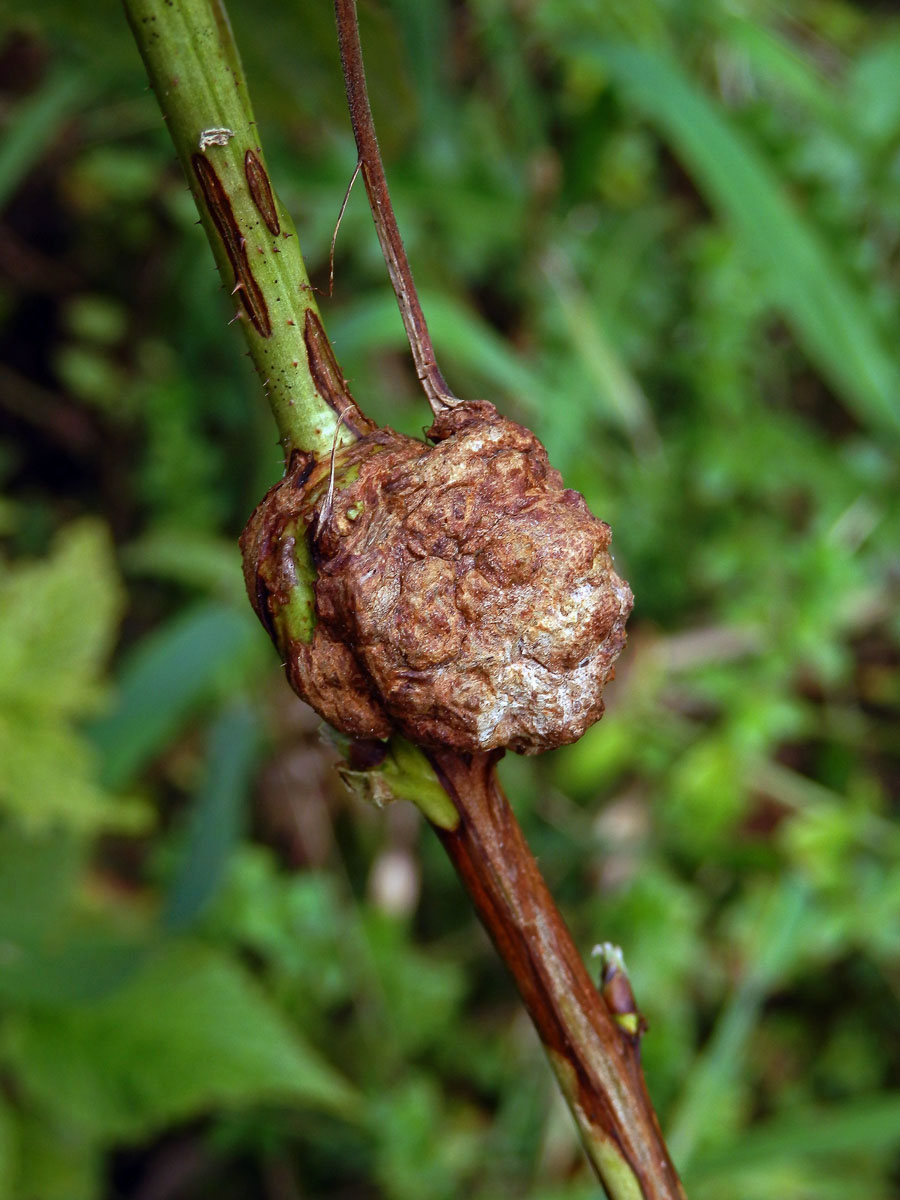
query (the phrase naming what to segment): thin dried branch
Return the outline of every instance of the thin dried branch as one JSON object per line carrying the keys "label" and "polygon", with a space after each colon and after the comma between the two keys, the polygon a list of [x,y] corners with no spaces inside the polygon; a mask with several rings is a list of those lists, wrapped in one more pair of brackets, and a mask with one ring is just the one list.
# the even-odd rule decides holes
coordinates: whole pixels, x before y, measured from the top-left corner
{"label": "thin dried branch", "polygon": [[431,339],[392,206],[367,91],[355,0],[334,0],[341,57],[350,112],[362,173],[380,243],[397,299],[418,376],[435,415],[459,402],[446,382],[437,364]]}

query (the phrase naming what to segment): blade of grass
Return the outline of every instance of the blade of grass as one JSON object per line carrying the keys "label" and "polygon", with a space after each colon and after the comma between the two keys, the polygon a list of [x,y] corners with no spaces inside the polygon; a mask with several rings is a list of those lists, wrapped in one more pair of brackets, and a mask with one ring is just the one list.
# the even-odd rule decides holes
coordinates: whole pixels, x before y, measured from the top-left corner
{"label": "blade of grass", "polygon": [[795,950],[808,898],[807,886],[797,878],[788,878],[773,895],[758,934],[757,946],[746,972],[723,1010],[705,1047],[696,1060],[671,1120],[668,1143],[682,1170],[686,1169],[703,1134],[716,1128],[716,1111],[730,1082],[739,1072],[763,1003],[774,981],[781,973]]}
{"label": "blade of grass", "polygon": [[[470,372],[489,385],[495,386],[516,399],[530,415],[542,412],[548,389],[536,371],[510,350],[509,345],[476,314],[454,299],[422,290],[422,300],[429,313],[429,323],[440,341],[446,356],[456,367]],[[406,345],[403,328],[397,318],[393,299],[386,293],[347,307],[342,315],[333,320],[336,345],[340,346],[342,354],[358,354],[374,348],[402,348]]]}
{"label": "blade of grass", "polygon": [[886,343],[875,315],[847,278],[816,230],[791,201],[772,167],[755,147],[673,61],[659,53],[620,44],[595,42],[573,47],[573,55],[601,72],[655,124],[691,173],[696,184],[719,215],[732,225],[749,253],[763,268],[769,300],[788,322],[803,349],[851,409],[875,429],[900,435],[900,367]]}
{"label": "blade of grass", "polygon": [[775,30],[743,16],[730,14],[725,23],[724,36],[730,46],[744,55],[753,72],[799,103],[817,117],[824,125],[842,133],[847,133],[846,109],[840,105],[840,97],[821,70],[784,37]]}
{"label": "blade of grass", "polygon": [[622,428],[629,438],[636,454],[659,453],[661,445],[647,400],[639,384],[622,359],[604,327],[601,316],[580,285],[569,262],[560,255],[546,258],[543,267],[544,274],[558,303],[569,338],[569,345],[596,390],[598,402],[608,420]]}

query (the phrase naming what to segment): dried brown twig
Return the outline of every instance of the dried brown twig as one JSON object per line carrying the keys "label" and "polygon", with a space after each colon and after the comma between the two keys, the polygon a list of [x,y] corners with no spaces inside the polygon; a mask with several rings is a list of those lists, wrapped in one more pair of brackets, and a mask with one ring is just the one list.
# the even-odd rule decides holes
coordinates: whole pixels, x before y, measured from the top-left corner
{"label": "dried brown twig", "polygon": [[398,302],[418,375],[435,415],[442,409],[458,402],[438,368],[427,324],[420,305],[411,270],[393,210],[377,139],[367,89],[355,3],[339,0],[335,4],[340,50],[351,118],[359,156],[359,161],[379,240]]}

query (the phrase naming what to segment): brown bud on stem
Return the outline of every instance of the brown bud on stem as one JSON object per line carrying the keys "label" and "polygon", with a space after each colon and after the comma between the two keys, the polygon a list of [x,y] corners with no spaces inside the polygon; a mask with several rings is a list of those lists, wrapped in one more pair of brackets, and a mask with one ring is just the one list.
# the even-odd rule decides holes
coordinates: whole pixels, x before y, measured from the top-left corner
{"label": "brown bud on stem", "polygon": [[[625,622],[633,604],[629,587],[612,569],[609,526],[593,517],[581,495],[566,488],[534,434],[504,418],[487,402],[466,402],[439,413],[429,433],[433,446],[383,428],[340,450],[331,464],[296,454],[284,479],[262,500],[242,538],[246,581],[255,609],[282,652],[291,684],[332,726],[355,738],[382,738],[397,730],[418,744],[475,753],[503,747],[531,755],[578,739],[603,713],[602,691],[625,640]],[[315,613],[304,611],[295,591],[314,572]]]}

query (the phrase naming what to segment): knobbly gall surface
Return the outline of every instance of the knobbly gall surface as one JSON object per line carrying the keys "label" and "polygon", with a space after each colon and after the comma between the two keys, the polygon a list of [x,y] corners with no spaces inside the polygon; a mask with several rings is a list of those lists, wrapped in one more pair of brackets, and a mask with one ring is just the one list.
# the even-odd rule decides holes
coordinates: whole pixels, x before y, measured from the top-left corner
{"label": "knobbly gall surface", "polygon": [[[531,755],[575,740],[603,713],[602,691],[625,640],[625,623],[633,603],[629,587],[615,572],[609,553],[610,528],[591,514],[582,496],[566,488],[534,434],[499,415],[488,402],[468,402],[442,412],[429,432],[434,446],[382,429],[339,452],[334,467],[296,455],[284,480],[270,491],[253,516],[242,539],[247,586],[255,608],[281,650],[291,684],[332,726],[355,738],[384,738],[397,729],[414,742],[472,752],[503,747]],[[310,553],[315,570],[315,612],[306,623],[291,600]]]}

